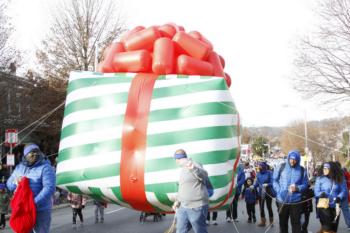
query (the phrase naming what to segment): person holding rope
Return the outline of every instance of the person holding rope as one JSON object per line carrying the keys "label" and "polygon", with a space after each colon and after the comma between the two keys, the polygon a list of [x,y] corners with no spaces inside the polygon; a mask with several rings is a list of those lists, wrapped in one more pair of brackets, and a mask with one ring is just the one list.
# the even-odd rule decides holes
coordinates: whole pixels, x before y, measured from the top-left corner
{"label": "person holding rope", "polygon": [[339,224],[340,206],[341,201],[345,196],[345,192],[343,182],[343,174],[340,168],[335,163],[331,162],[323,163],[323,168],[321,174],[316,180],[314,192],[317,202],[317,208],[320,221],[321,225],[321,229],[318,233],[332,233],[337,232],[338,224]]}
{"label": "person holding rope", "polygon": [[273,177],[273,187],[277,195],[276,199],[276,203],[278,208],[279,218],[279,225],[281,233],[288,233],[288,224],[289,216],[291,219],[292,233],[301,233],[301,222],[300,220],[301,216],[302,202],[301,204],[302,196],[302,192],[307,188],[308,184],[308,180],[306,172],[304,172],[304,168],[300,165],[300,152],[297,150],[291,150],[288,154],[286,162],[274,170]]}
{"label": "person holding rope", "polygon": [[275,195],[272,185],[272,175],[273,177],[272,171],[268,170],[268,166],[266,162],[260,162],[258,165],[257,179],[255,185],[258,189],[258,196],[260,211],[260,223],[257,225],[261,227],[266,227],[265,208],[265,203],[266,201],[266,206],[268,211],[270,224],[271,226],[273,223],[274,219],[272,207],[272,200]]}
{"label": "person holding rope", "polygon": [[177,164],[182,167],[181,169],[177,196],[173,208],[176,212],[176,233],[187,233],[192,228],[195,233],[208,233],[207,229],[206,220],[208,212],[209,197],[207,188],[205,183],[208,178],[208,173],[203,169],[201,164],[195,162],[190,159],[188,159],[185,150],[180,149],[175,152],[174,157]]}
{"label": "person holding rope", "polygon": [[237,214],[239,196],[241,195],[242,187],[246,179],[244,171],[244,169],[239,165],[237,168],[238,172],[237,173],[237,182],[235,188],[235,194],[233,199],[229,207],[226,211],[226,221],[229,222],[238,222],[238,212]]}

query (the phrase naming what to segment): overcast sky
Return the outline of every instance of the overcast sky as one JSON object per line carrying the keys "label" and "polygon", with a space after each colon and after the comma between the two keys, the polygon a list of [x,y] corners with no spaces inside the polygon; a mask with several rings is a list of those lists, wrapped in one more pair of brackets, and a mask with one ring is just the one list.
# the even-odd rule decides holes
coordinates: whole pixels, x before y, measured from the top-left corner
{"label": "overcast sky", "polygon": [[[243,126],[280,126],[287,125],[296,120],[303,120],[305,115],[308,120],[317,120],[346,114],[345,110],[341,109],[329,111],[326,107],[321,107],[310,101],[303,100],[292,88],[292,84],[289,78],[293,75],[293,59],[295,55],[295,45],[299,37],[312,31],[317,23],[317,19],[312,11],[316,5],[316,0],[223,0],[219,1],[207,0],[148,0],[124,0],[121,5],[122,13],[125,17],[129,28],[139,25],[148,26],[157,25],[172,22],[184,26],[187,31],[196,30],[200,32],[213,43],[215,51],[222,55],[226,61],[225,72],[229,73],[232,79],[231,91],[242,120]],[[13,6],[11,14],[16,16],[17,37],[18,43],[22,48],[34,51],[48,26],[47,16],[51,5],[48,0],[13,0]]]}

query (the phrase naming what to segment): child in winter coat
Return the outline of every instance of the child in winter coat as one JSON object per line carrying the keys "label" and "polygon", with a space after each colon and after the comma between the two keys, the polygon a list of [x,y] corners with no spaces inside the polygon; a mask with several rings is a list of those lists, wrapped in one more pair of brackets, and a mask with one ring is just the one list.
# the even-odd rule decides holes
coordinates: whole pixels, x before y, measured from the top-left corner
{"label": "child in winter coat", "polygon": [[1,218],[0,225],[0,229],[4,229],[6,225],[5,215],[7,214],[9,205],[10,198],[9,194],[6,189],[6,185],[2,183],[0,185],[0,210]]}
{"label": "child in winter coat", "polygon": [[73,228],[76,228],[76,217],[78,214],[81,223],[80,224],[82,227],[84,222],[83,218],[82,209],[85,208],[86,203],[87,199],[83,195],[79,194],[72,193],[70,192],[67,197],[68,200],[71,205],[72,210],[73,214]]}
{"label": "child in winter coat", "polygon": [[103,223],[104,221],[104,208],[108,207],[106,202],[94,200],[93,203],[95,206],[95,223],[96,225],[99,221],[98,213],[100,213],[100,223]]}
{"label": "child in winter coat", "polygon": [[255,206],[257,199],[257,189],[254,187],[252,178],[247,178],[244,184],[244,188],[242,194],[242,198],[245,198],[247,212],[248,216],[248,221],[246,222],[251,223],[253,220],[254,224],[256,221],[255,210]]}

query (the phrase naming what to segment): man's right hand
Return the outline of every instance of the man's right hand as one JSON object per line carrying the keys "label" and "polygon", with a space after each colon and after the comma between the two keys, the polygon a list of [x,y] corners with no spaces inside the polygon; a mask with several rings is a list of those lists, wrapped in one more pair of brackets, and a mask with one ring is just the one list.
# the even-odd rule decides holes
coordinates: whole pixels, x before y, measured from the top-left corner
{"label": "man's right hand", "polygon": [[175,212],[177,209],[180,205],[181,204],[177,201],[175,201],[172,207],[172,208]]}

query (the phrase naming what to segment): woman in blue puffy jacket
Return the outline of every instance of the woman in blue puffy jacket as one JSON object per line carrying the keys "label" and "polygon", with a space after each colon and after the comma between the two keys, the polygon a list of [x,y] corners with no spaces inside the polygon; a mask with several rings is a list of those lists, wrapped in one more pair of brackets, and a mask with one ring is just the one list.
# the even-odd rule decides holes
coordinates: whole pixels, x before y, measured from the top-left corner
{"label": "woman in blue puffy jacket", "polygon": [[52,203],[52,197],[54,193],[56,184],[55,172],[50,163],[45,157],[36,144],[29,144],[24,147],[23,155],[21,163],[17,165],[7,182],[7,188],[12,192],[16,190],[18,182],[25,176],[29,179],[29,184],[31,189],[33,193],[34,201],[36,208],[36,222],[33,230],[38,233],[48,233],[50,230],[51,215]]}
{"label": "woman in blue puffy jacket", "polygon": [[323,164],[323,168],[321,174],[316,180],[314,191],[316,199],[318,200],[321,198],[326,198],[329,200],[329,204],[328,208],[322,207],[318,205],[317,208],[319,216],[320,221],[322,226],[321,232],[331,232],[329,233],[337,232],[339,221],[340,202],[344,198],[346,190],[344,190],[343,181],[343,174],[336,165],[332,162],[328,162]]}
{"label": "woman in blue puffy jacket", "polygon": [[257,179],[255,185],[258,189],[259,204],[260,210],[260,216],[261,222],[257,225],[263,227],[266,225],[265,210],[264,211],[265,205],[265,201],[267,207],[269,216],[270,224],[273,224],[274,216],[273,217],[272,204],[272,198],[274,197],[274,193],[272,185],[272,179],[273,175],[271,171],[268,169],[268,165],[264,162],[260,162],[258,165],[259,171],[257,174]]}

